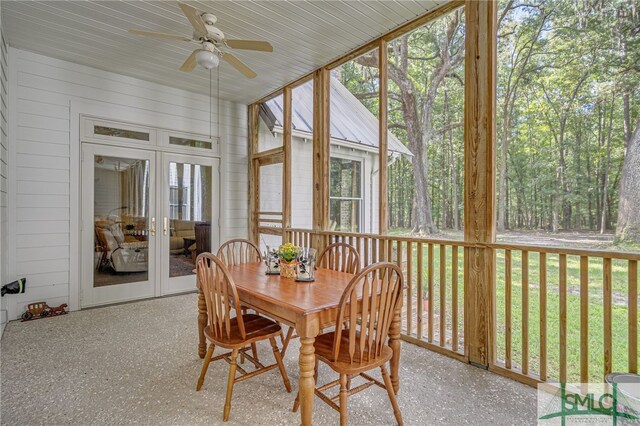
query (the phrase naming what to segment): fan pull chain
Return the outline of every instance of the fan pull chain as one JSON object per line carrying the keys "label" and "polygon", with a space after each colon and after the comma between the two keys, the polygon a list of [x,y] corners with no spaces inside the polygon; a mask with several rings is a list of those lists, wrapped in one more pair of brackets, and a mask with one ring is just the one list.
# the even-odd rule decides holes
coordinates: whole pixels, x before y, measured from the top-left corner
{"label": "fan pull chain", "polygon": [[220,67],[218,67],[217,70],[217,136],[219,140],[221,135],[220,130]]}
{"label": "fan pull chain", "polygon": [[209,138],[211,139],[212,137],[212,106],[213,102],[212,97],[212,71],[213,70],[209,69],[210,73],[210,86],[209,90],[210,100],[209,106],[210,108],[209,112],[210,130]]}

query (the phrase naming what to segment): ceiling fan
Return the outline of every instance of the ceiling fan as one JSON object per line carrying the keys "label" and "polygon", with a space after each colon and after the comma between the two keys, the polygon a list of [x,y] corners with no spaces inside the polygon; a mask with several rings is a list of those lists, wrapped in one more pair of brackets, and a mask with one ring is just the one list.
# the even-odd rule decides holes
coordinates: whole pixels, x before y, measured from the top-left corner
{"label": "ceiling fan", "polygon": [[192,37],[179,35],[130,29],[129,33],[158,39],[194,42],[201,44],[201,48],[194,50],[179,69],[185,72],[192,72],[198,64],[207,69],[211,69],[217,67],[221,58],[232,66],[247,78],[254,78],[258,75],[249,67],[233,54],[223,50],[227,48],[270,52],[274,51],[272,46],[268,41],[227,39],[221,30],[216,27],[217,18],[213,14],[199,11],[193,7],[179,2],[179,6],[193,27],[194,31]]}

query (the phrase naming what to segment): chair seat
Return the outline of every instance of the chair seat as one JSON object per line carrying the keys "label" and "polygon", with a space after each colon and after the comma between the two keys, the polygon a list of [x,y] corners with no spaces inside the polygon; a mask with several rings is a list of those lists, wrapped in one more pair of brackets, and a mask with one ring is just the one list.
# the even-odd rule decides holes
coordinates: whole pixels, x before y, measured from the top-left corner
{"label": "chair seat", "polygon": [[209,325],[205,327],[204,332],[207,339],[218,345],[226,348],[241,347],[253,342],[266,339],[270,337],[278,335],[281,331],[281,327],[275,322],[267,318],[254,314],[242,314],[245,329],[246,339],[242,339],[238,324],[237,317],[230,319],[230,336],[228,339],[226,331],[223,331],[222,336],[215,337],[212,332]]}
{"label": "chair seat", "polygon": [[391,359],[393,351],[389,346],[383,345],[381,353],[377,358],[366,347],[363,353],[361,362],[360,350],[356,344],[352,363],[349,354],[349,330],[341,330],[340,350],[337,359],[334,359],[334,346],[335,332],[330,332],[322,334],[316,337],[314,344],[315,354],[318,358],[327,364],[335,371],[340,373],[357,374],[380,366]]}

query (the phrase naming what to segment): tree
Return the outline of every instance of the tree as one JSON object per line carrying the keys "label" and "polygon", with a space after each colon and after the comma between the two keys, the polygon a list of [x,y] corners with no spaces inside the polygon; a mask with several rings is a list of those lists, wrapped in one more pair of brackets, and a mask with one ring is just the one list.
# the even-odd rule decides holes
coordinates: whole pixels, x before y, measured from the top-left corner
{"label": "tree", "polygon": [[506,227],[507,171],[507,161],[509,141],[511,135],[512,119],[520,85],[525,79],[527,75],[535,71],[535,67],[529,67],[530,60],[536,52],[535,48],[547,20],[552,12],[545,11],[539,6],[535,7],[525,6],[535,10],[530,22],[522,20],[513,20],[507,22],[508,14],[526,5],[514,4],[514,0],[510,0],[501,13],[498,25],[501,29],[499,44],[503,51],[502,72],[500,76],[504,80],[499,86],[503,92],[500,97],[502,101],[500,106],[501,116],[501,123],[499,135],[500,147],[500,168],[498,180],[498,200],[497,231],[504,231]]}
{"label": "tree", "polygon": [[618,210],[618,220],[616,230],[616,239],[617,243],[628,242],[636,243],[640,242],[640,116],[637,121],[635,131],[629,141],[622,171],[622,176],[620,184],[620,198]]}

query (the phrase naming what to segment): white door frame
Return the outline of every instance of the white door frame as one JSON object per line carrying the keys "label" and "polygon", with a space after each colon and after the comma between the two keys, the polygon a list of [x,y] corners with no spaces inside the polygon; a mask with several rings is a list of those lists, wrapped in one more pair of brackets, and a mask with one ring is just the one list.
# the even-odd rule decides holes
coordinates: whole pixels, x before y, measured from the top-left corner
{"label": "white door frame", "polygon": [[[69,265],[69,309],[73,311],[80,309],[80,285],[82,277],[81,258],[81,192],[81,146],[80,127],[82,115],[91,115],[117,121],[130,122],[134,119],[137,123],[164,129],[169,119],[176,132],[207,134],[210,130],[208,121],[173,116],[110,103],[74,99],[69,101],[70,121],[69,135],[70,149],[70,243],[69,252],[70,256]],[[224,168],[225,164],[221,155],[224,144],[220,144],[216,154],[210,156],[220,160],[220,176],[219,180],[220,188],[226,188]],[[219,220],[216,224],[218,235],[220,232],[220,222],[224,220],[224,211],[219,206]],[[220,193],[220,205],[223,200]]]}

